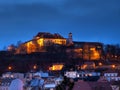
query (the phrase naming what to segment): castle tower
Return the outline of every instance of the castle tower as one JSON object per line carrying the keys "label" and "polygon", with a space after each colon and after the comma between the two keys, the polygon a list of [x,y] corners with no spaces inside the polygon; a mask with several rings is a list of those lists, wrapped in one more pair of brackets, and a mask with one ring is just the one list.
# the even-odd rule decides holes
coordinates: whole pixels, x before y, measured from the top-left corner
{"label": "castle tower", "polygon": [[68,40],[69,44],[73,44],[72,34],[71,31],[68,35]]}

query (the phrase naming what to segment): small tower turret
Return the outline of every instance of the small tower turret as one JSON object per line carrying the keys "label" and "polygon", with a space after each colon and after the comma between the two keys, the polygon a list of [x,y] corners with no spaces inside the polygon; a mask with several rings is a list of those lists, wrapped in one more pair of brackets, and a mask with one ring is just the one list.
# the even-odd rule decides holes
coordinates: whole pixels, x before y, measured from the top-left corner
{"label": "small tower turret", "polygon": [[70,45],[73,44],[72,34],[71,31],[68,35],[68,41]]}

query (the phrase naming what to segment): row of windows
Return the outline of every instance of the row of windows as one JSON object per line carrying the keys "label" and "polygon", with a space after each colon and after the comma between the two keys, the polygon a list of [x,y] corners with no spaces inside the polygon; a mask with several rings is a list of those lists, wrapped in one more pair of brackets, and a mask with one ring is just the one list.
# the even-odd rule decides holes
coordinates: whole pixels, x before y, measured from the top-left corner
{"label": "row of windows", "polygon": [[117,76],[119,74],[115,73],[110,73],[112,74],[104,74],[104,76],[110,76],[108,77],[113,76]]}

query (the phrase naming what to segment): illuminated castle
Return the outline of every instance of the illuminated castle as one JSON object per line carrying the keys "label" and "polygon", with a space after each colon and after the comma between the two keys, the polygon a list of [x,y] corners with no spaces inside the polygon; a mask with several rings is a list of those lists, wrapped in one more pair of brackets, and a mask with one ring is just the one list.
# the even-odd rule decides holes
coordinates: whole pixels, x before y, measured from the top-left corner
{"label": "illuminated castle", "polygon": [[[102,52],[103,48],[102,43],[96,42],[76,42],[72,40],[72,33],[70,33],[69,32],[68,37],[67,39],[63,37],[59,34],[56,33],[54,34],[49,33],[45,32],[39,32],[33,39],[22,44],[16,49],[16,54],[29,54],[35,52],[47,52],[46,47],[50,47],[54,45],[55,47],[60,46],[65,46],[65,48],[64,48],[69,58],[81,58],[85,60],[98,60],[102,58]],[[57,49],[58,50],[61,48]]]}
{"label": "illuminated castle", "polygon": [[45,52],[45,48],[43,47],[54,45],[66,45],[66,39],[61,36],[61,35],[56,33],[54,34],[49,33],[45,32],[39,32],[33,39],[22,44],[20,46],[17,50],[16,53],[29,53],[27,54],[34,52]]}

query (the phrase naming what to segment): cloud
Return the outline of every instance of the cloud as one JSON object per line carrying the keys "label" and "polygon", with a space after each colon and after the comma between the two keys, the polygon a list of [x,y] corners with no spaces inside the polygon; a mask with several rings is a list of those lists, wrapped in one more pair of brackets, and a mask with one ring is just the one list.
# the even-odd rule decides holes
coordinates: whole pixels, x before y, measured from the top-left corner
{"label": "cloud", "polygon": [[112,0],[107,1],[109,0],[73,0],[75,1],[70,0],[72,1],[67,3],[64,5],[63,11],[62,9],[61,11],[68,15],[72,15],[78,18],[81,17],[89,19],[87,20],[91,19],[92,21],[95,20],[99,20],[107,18],[112,18],[110,17],[115,18],[119,18],[120,12],[120,1],[117,0],[117,2]]}
{"label": "cloud", "polygon": [[[20,20],[22,22],[23,20],[24,24],[26,21],[27,23],[34,22],[34,21],[44,23],[55,22],[55,24],[58,20],[58,22],[78,24],[89,24],[102,25],[117,24],[120,20],[119,15],[120,17],[120,5],[119,7],[120,1],[116,0],[117,1],[109,0],[73,0],[56,0],[58,1],[50,0],[19,0],[15,2],[17,3],[17,4],[9,6],[4,6],[4,7],[0,9],[0,19],[3,21],[7,21],[5,22],[11,21],[15,23],[16,22]],[[30,4],[28,3],[33,2],[35,3]],[[58,3],[62,3],[60,4],[58,6]],[[23,2],[24,4],[21,3]],[[36,3],[37,2],[39,3]]]}

